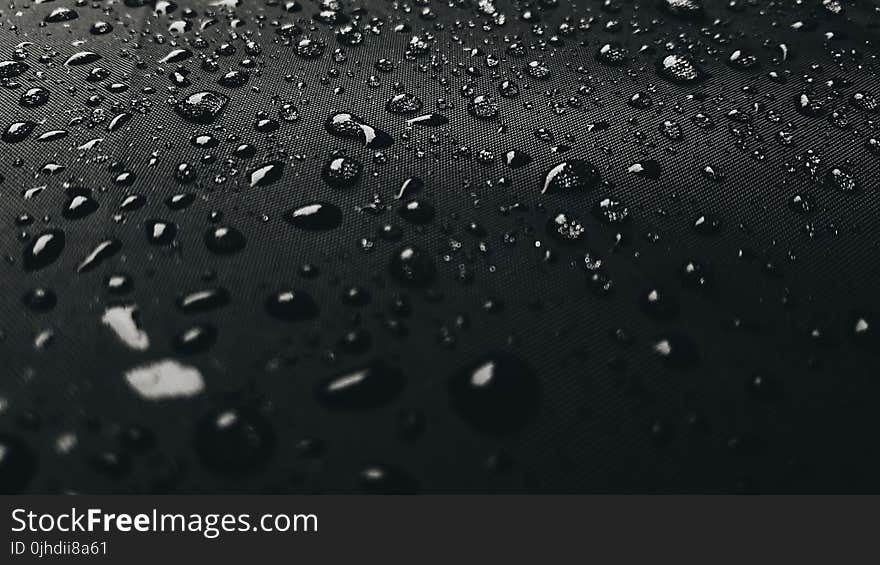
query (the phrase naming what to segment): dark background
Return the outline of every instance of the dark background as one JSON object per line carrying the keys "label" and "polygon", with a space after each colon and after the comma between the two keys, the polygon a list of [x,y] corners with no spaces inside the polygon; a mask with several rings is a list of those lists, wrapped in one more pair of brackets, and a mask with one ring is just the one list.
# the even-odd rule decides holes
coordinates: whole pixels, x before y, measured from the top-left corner
{"label": "dark background", "polygon": [[[0,60],[10,60],[20,44],[30,71],[2,82],[0,109],[4,122],[42,121],[26,141],[0,144],[2,250],[0,427],[7,454],[0,467],[6,489],[39,492],[333,492],[413,490],[424,492],[587,492],[876,491],[878,471],[877,412],[877,159],[863,144],[874,135],[876,115],[850,105],[851,94],[876,89],[876,3],[708,2],[697,20],[670,16],[651,1],[493,3],[503,26],[469,3],[346,2],[340,11],[368,30],[361,46],[339,46],[330,27],[311,19],[321,8],[308,0],[293,14],[282,3],[242,0],[238,6],[182,1],[170,15],[118,2],[80,5],[69,0],[36,4],[14,1],[0,9]],[[531,367],[541,386],[538,412],[520,432],[495,436],[474,431],[450,406],[447,379],[489,351],[508,350]],[[361,413],[327,411],[312,393],[319,380],[379,358],[402,369],[407,385],[390,403]],[[248,411],[268,428],[265,450],[248,451],[248,439],[227,445],[231,459],[255,461],[240,473],[211,472],[197,453],[197,423],[228,407]],[[206,391],[195,398],[148,402],[135,395],[122,376],[134,366],[172,356],[201,370]],[[382,164],[356,140],[331,137],[322,125],[333,111],[351,111],[396,137]],[[427,249],[439,272],[430,290],[403,288],[387,275],[392,252],[405,243]],[[540,195],[546,171],[574,157],[595,163],[605,183],[592,191]],[[151,344],[147,352],[131,352],[99,321],[108,303],[136,304]],[[262,306],[269,293],[285,287],[307,290],[321,309],[315,321],[291,324],[273,320]],[[412,128],[384,109],[396,82],[433,112],[444,98],[448,125]],[[231,97],[223,115],[211,126],[189,124],[173,113],[172,101],[206,88]],[[311,234],[283,221],[285,210],[316,199],[333,202],[345,212],[341,228]],[[416,175],[426,181],[420,196],[436,205],[437,218],[421,227],[399,218],[394,196],[403,180]],[[67,244],[59,258],[40,271],[24,272],[21,262],[27,241],[49,227],[65,230]],[[687,53],[712,76],[697,85],[672,85],[656,75],[654,62],[669,52]],[[689,371],[669,368],[651,352],[655,339],[672,331],[688,336],[701,358]],[[363,179],[351,190],[332,190],[320,178],[320,168],[337,149],[364,163]],[[228,257],[209,253],[202,239],[214,211],[248,238],[244,250]],[[230,290],[230,305],[195,317],[179,312],[174,300],[183,293],[218,284]],[[204,352],[182,357],[172,346],[173,337],[196,322],[214,325],[218,341]],[[274,29],[291,21],[328,44],[323,57],[306,61]],[[549,239],[544,225],[560,211],[582,221],[587,238],[567,247]],[[64,219],[65,184],[89,187],[100,209],[82,220]],[[590,211],[606,195],[626,203],[632,217],[623,229],[602,225]],[[92,272],[77,274],[76,267],[97,241],[117,237],[123,249]],[[466,110],[465,85],[499,100],[498,119],[478,122]],[[647,313],[639,299],[655,287],[676,298],[678,313],[662,321]],[[707,265],[715,277],[712,289],[685,289],[678,272],[690,258]],[[253,130],[258,111],[275,118],[282,103],[296,104],[302,117],[269,134]],[[179,229],[172,247],[149,246],[143,223],[152,217],[173,221]],[[270,160],[285,161],[285,177],[265,187],[248,187],[248,171]],[[613,292],[594,293],[582,265],[585,252],[602,258]],[[245,58],[257,61],[246,86],[227,90],[215,80]],[[609,40],[628,46],[632,58],[622,67],[603,66],[593,56]],[[54,291],[58,304],[44,313],[23,305],[22,295],[39,286]],[[822,181],[833,167],[849,169],[860,190],[842,194]],[[347,352],[337,341],[355,327],[370,333],[372,345],[361,353]],[[746,73],[723,64],[735,48],[753,51],[761,67]],[[799,115],[793,99],[804,90],[824,105],[818,117]],[[22,108],[17,99],[35,85],[52,92],[48,105]],[[661,163],[658,180],[628,174],[628,166],[648,158]],[[119,297],[102,282],[113,272],[129,274],[134,289]],[[404,54],[411,36],[432,37],[430,53],[409,61]],[[371,303],[353,308],[339,298],[353,284],[369,289]],[[721,219],[721,232],[704,236],[692,227],[697,216],[711,213]],[[510,148],[528,152],[535,160],[526,168],[509,170],[502,157]],[[811,193],[818,204],[808,216],[794,213],[787,204],[798,193]],[[235,55],[217,57],[219,72],[204,71],[200,65],[224,42],[236,47]],[[416,412],[424,430],[402,440],[401,413]],[[685,139],[673,143],[657,131],[667,118],[680,122]],[[222,143],[212,150],[193,148],[188,138],[210,130]],[[65,67],[64,60],[83,49],[103,56],[90,65]],[[58,6],[76,9],[79,18],[63,23],[41,23]],[[413,312],[400,318],[387,305],[396,292],[408,296]],[[181,186],[172,175],[180,162],[192,163],[198,180]],[[163,201],[185,191],[197,197],[186,210],[171,211]],[[763,105],[748,125],[727,119],[729,110]],[[363,480],[362,471],[374,464],[396,479],[377,484]],[[522,74],[529,61],[542,61],[552,70],[544,81]],[[505,78],[520,83],[520,96],[504,100],[495,88]],[[120,203],[133,192],[147,198],[143,209],[121,213]],[[403,228],[400,242],[384,241],[376,231],[387,222]],[[194,52],[179,65],[157,62],[178,46]],[[180,65],[193,85],[176,90],[167,74]],[[389,209],[378,215],[358,212],[376,193]],[[636,92],[650,92],[652,107],[637,110],[626,103]],[[107,133],[108,120],[124,111],[134,116],[121,130]],[[807,150],[822,158],[815,181],[803,163]],[[61,141],[38,143],[38,135],[55,128],[70,131]],[[387,317],[399,318],[409,332],[400,338],[385,329]],[[235,146],[246,141],[258,149],[250,160],[233,157]],[[95,65],[110,70],[109,78],[93,84],[84,78]],[[63,454],[55,448],[61,434],[75,434],[76,446]],[[711,116],[716,127],[705,131],[690,121],[699,111]],[[383,75],[372,66],[380,57],[395,61],[395,71]],[[88,33],[96,19],[113,24],[110,35]],[[186,34],[170,32],[169,23],[183,18],[193,24]],[[723,182],[708,180],[700,171],[708,164],[724,173]],[[130,187],[113,183],[120,169],[136,173]],[[875,322],[864,335],[853,335],[857,319]],[[466,233],[471,220],[486,227],[483,238]],[[506,54],[512,41],[527,47],[522,58]],[[259,57],[244,53],[247,39],[262,46]],[[49,161],[66,167],[54,176],[41,171]],[[35,337],[50,329],[50,344],[36,348]],[[307,262],[321,272],[315,279],[300,274]],[[85,102],[100,93],[103,116]],[[552,143],[535,137],[540,126],[554,133]],[[47,188],[29,200],[21,192],[42,184]],[[472,281],[458,281],[459,264],[473,273]],[[794,134],[790,146],[777,141],[782,129]],[[495,153],[487,165],[475,157],[482,149]],[[93,138],[104,138],[93,150],[76,149]],[[346,50],[345,63],[332,61],[336,47]],[[790,58],[780,62],[778,44],[787,44]],[[132,429],[154,441],[131,442]],[[107,91],[113,82],[129,86],[124,92]],[[555,262],[542,259],[547,246],[555,251]],[[831,117],[845,110],[847,125]]]}

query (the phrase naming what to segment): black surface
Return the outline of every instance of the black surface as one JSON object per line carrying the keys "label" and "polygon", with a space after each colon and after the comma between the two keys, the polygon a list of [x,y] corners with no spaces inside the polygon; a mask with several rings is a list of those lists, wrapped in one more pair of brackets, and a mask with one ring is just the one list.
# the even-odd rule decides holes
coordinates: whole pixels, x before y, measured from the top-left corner
{"label": "black surface", "polygon": [[[282,2],[178,2],[169,15],[165,3],[14,2],[0,8],[0,61],[22,60],[30,69],[0,81],[0,127],[27,120],[37,124],[23,142],[0,142],[3,271],[0,488],[36,492],[355,492],[877,491],[878,470],[878,155],[869,150],[878,115],[852,95],[876,96],[878,12],[874,2],[708,2],[696,17],[670,15],[653,2],[418,3],[344,2],[341,12],[365,31],[362,45],[342,45],[313,2],[290,14]],[[137,395],[123,377],[131,368],[169,357],[200,370],[206,389],[194,397],[149,401]],[[107,306],[134,303],[151,344],[145,352],[128,349],[101,320]],[[351,112],[394,138],[389,148],[366,148],[357,137],[331,137],[324,124],[336,112]],[[603,183],[543,193],[546,172],[576,158],[597,167]],[[342,209],[341,226],[324,231],[303,230],[285,222],[284,213],[317,200]],[[230,98],[211,125],[187,122],[173,109],[176,102],[206,89]],[[657,61],[672,53],[689,55],[705,72],[704,81],[678,85],[658,76]],[[217,286],[228,289],[228,305],[187,314],[175,302],[186,292]],[[320,177],[325,164],[342,154],[363,164],[355,186],[335,188]],[[327,45],[322,57],[306,60],[276,29],[291,22]],[[64,247],[44,262],[25,260],[26,249],[47,229],[64,232]],[[488,358],[498,361],[494,388],[469,396],[466,371]],[[578,218],[586,233],[574,243],[559,242],[546,231],[559,212]],[[630,210],[626,225],[604,225],[591,211],[606,196],[621,200]],[[340,375],[369,366],[353,398],[322,389]],[[118,252],[85,273],[76,269],[99,241],[118,239]],[[594,54],[610,40],[624,44],[631,55],[620,67],[598,63]],[[424,108],[408,116],[388,112],[386,102],[399,92],[418,95]],[[695,290],[680,273],[691,259],[709,268],[713,285]],[[481,121],[468,112],[468,101],[479,94],[496,98],[499,116]],[[295,312],[271,316],[267,300],[289,288],[298,290]],[[177,225],[170,245],[151,245],[146,228],[156,218]],[[84,186],[99,207],[84,217],[62,211]],[[744,71],[724,63],[737,49],[755,54],[760,66]],[[37,85],[51,92],[44,106],[22,107],[18,98]],[[276,160],[284,170],[252,188],[250,172]],[[401,247],[421,248],[414,271],[392,263]],[[836,168],[852,173],[858,189],[842,192],[827,175]],[[406,119],[433,111],[449,118],[444,126],[407,125]],[[247,70],[250,80],[235,89],[216,84],[228,70]],[[425,181],[420,193],[397,201],[398,188],[410,176]],[[525,167],[506,167],[505,152],[516,149],[533,157]],[[684,138],[675,142],[658,131],[665,119],[679,122]],[[260,111],[280,122],[276,131],[261,134],[254,125]],[[810,213],[797,213],[789,203],[799,193],[816,199]],[[797,112],[801,93],[823,105],[816,116]],[[627,172],[632,164],[657,161],[657,178]],[[188,139],[199,132],[217,136],[216,148],[193,147]],[[219,433],[210,420],[232,409],[238,420]],[[104,280],[127,273],[131,288],[114,294]],[[243,235],[216,242],[207,231],[230,225]],[[57,8],[72,8],[78,19],[42,23]],[[497,86],[506,79],[519,83],[517,98],[500,97]],[[200,338],[175,347],[176,335],[201,324]],[[681,355],[663,359],[653,351],[665,337]],[[180,62],[158,62],[175,49],[190,49],[193,56]],[[98,61],[65,66],[81,50],[98,53]],[[196,198],[177,211],[165,200],[183,192]],[[180,66],[192,85],[177,89],[169,77]],[[277,119],[283,103],[297,106],[296,122]],[[551,69],[543,80],[525,70],[533,60]],[[174,178],[184,161],[195,173],[189,185]],[[379,235],[384,223],[401,228],[396,242]],[[120,209],[132,193],[146,200],[141,209]],[[423,55],[407,48],[414,35],[429,43]],[[422,201],[421,212],[399,213],[412,197]],[[89,33],[96,20],[114,26],[107,35]],[[649,108],[628,102],[635,93],[650,94]],[[598,286],[584,265],[602,261]],[[233,154],[242,142],[255,146],[252,158]],[[25,297],[36,288],[51,289],[56,298]],[[68,136],[43,143],[40,135],[64,129]],[[110,72],[96,83],[86,77],[97,66]],[[395,63],[391,73],[374,68],[382,57]],[[698,128],[699,113],[712,117],[713,129]],[[168,28],[180,19],[192,24],[184,34]],[[645,304],[645,296],[657,288],[662,303]],[[124,170],[135,174],[129,184],[113,182]],[[261,47],[259,56],[246,53],[248,40]],[[729,112],[755,114],[743,123]],[[228,42],[235,54],[215,55]],[[706,165],[724,175],[711,180]],[[50,175],[47,162],[65,167]]]}

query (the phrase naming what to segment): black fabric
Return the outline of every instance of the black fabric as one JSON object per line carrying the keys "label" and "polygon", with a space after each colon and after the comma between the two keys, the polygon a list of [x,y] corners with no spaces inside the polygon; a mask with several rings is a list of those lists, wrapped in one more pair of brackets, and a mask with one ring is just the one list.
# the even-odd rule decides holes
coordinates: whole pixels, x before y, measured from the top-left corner
{"label": "black fabric", "polygon": [[[695,2],[579,1],[413,2],[289,2],[13,2],[0,8],[0,60],[13,62],[0,69],[2,126],[31,121],[0,141],[3,272],[0,407],[0,489],[35,492],[593,492],[876,491],[878,471],[878,179],[876,30],[880,15],[874,2],[811,0],[800,2]],[[170,358],[199,371],[205,390],[190,396],[152,400],[139,395],[124,377],[133,369]],[[320,232],[290,225],[284,214],[314,200],[333,204],[343,212],[340,226]],[[131,349],[101,320],[110,306],[134,306],[149,347]],[[390,147],[365,147],[363,135],[331,136],[324,122],[343,111],[392,136]],[[203,90],[229,97],[213,124],[194,124],[175,110],[175,104]],[[228,290],[228,304],[190,314],[176,303],[184,294],[214,286]],[[324,164],[343,155],[363,165],[353,186],[334,187],[321,177]],[[670,54],[685,57],[703,70],[694,82],[671,82],[657,67]],[[326,380],[370,366],[362,389],[334,394]],[[593,209],[609,197],[629,211],[625,224],[606,224]],[[424,107],[404,116],[385,106],[397,94],[415,94]],[[177,226],[169,245],[154,245],[147,236],[157,218]],[[495,367],[489,391],[470,390],[471,368]],[[618,66],[600,62],[596,53],[609,42],[629,50]],[[266,300],[283,290],[296,290],[296,302],[272,316]],[[82,260],[106,239],[109,256],[93,269],[77,272]],[[49,230],[59,230],[47,253],[28,261],[28,248]],[[393,261],[407,245],[422,250],[413,273]],[[19,98],[36,86],[49,91],[45,105],[22,106]],[[247,83],[233,88],[217,83],[230,70],[247,71]],[[479,95],[494,98],[498,116],[478,120],[480,105]],[[563,223],[574,242],[552,236],[560,212],[583,228]],[[242,235],[215,242],[205,233],[229,225]],[[431,112],[449,119],[443,126],[406,121]],[[198,133],[216,136],[216,147],[196,147],[189,140]],[[74,10],[77,18],[56,22],[43,21],[60,8]],[[506,164],[512,149],[532,157],[523,167]],[[688,261],[707,269],[706,279],[682,273]],[[182,346],[174,340],[197,324],[202,333]],[[195,198],[183,210],[165,201],[183,193]],[[89,195],[97,209],[87,203],[62,214],[76,196]],[[596,167],[602,182],[590,183],[581,160]],[[276,119],[277,130],[261,133],[260,119]],[[119,273],[129,277],[121,290],[106,281]],[[113,26],[106,35],[89,32],[97,21]],[[552,181],[546,175],[564,161],[570,164]],[[53,129],[68,135],[40,141]],[[95,67],[109,73],[90,83]],[[137,193],[145,204],[122,204]],[[175,71],[190,84],[175,86]],[[65,246],[52,256],[62,231]]]}

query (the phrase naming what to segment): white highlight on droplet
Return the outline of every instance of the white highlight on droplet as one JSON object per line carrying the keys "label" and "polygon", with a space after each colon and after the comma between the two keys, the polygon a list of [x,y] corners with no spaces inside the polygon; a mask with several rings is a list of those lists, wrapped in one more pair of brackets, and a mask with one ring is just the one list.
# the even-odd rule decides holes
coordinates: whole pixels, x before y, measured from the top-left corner
{"label": "white highlight on droplet", "polygon": [[181,398],[194,396],[202,392],[204,388],[204,383],[201,373],[195,367],[184,365],[170,359],[164,359],[153,363],[133,368],[125,374],[125,378],[129,385],[143,398],[149,400],[160,400],[174,398]]}
{"label": "white highlight on droplet", "polygon": [[60,435],[56,438],[55,447],[56,451],[60,454],[66,454],[72,451],[76,446],[78,442],[77,436],[72,432],[68,432]]}
{"label": "white highlight on droplet", "polygon": [[149,348],[149,336],[138,325],[136,317],[138,310],[137,305],[121,305],[117,306],[108,307],[101,319],[102,323],[109,327],[126,346],[134,350],[140,351],[144,351]]}

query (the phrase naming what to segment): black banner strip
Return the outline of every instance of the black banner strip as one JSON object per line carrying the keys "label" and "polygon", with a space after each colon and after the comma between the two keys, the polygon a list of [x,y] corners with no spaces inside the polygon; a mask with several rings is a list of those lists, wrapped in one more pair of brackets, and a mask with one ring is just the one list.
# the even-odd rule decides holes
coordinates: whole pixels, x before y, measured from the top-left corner
{"label": "black banner strip", "polygon": [[324,563],[554,563],[702,563],[859,563],[876,559],[876,517],[880,508],[879,497],[563,496],[0,496],[0,563],[75,562],[165,565],[193,562],[217,564]]}

